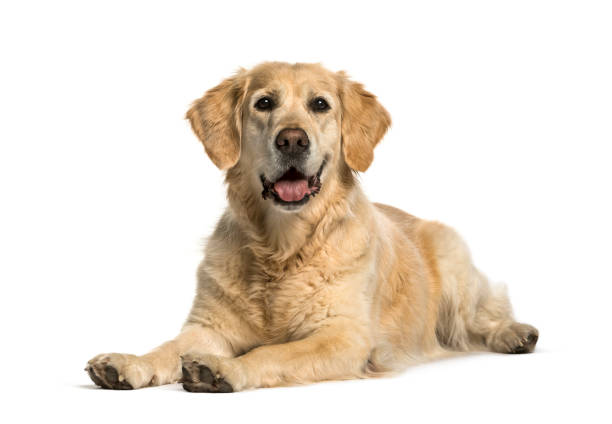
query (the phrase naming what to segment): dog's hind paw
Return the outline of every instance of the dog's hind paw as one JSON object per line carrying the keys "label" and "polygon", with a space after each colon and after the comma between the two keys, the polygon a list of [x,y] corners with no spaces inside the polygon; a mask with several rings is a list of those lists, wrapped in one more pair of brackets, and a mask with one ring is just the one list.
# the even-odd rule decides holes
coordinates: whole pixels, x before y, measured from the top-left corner
{"label": "dog's hind paw", "polygon": [[538,329],[530,325],[515,322],[496,333],[489,345],[490,349],[496,352],[517,354],[530,353],[534,351],[539,335]]}

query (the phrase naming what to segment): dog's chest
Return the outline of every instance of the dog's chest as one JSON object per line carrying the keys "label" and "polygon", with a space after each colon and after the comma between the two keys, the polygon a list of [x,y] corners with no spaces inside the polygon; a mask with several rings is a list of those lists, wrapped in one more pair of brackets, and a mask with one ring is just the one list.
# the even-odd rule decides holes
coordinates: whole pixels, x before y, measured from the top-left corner
{"label": "dog's chest", "polygon": [[251,311],[255,311],[252,322],[266,339],[276,341],[296,339],[304,336],[316,328],[329,314],[333,289],[330,283],[330,276],[312,267],[304,266],[272,275],[268,272],[256,272],[252,274],[248,284],[248,295]]}

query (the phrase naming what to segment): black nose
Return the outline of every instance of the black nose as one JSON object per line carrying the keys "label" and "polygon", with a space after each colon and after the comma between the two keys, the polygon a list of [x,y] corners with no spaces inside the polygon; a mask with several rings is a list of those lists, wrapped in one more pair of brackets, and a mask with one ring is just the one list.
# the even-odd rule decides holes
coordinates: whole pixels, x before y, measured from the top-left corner
{"label": "black nose", "polygon": [[300,128],[287,128],[280,131],[276,138],[275,143],[277,149],[284,154],[297,155],[307,152],[309,148],[309,140],[305,131]]}

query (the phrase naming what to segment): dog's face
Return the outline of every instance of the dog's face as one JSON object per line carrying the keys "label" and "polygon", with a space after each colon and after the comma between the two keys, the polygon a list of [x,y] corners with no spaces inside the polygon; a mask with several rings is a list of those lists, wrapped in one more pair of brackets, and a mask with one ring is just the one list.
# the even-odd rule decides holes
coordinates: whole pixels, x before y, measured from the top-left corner
{"label": "dog's face", "polygon": [[250,83],[243,110],[242,154],[251,161],[250,168],[265,198],[269,198],[275,205],[285,210],[297,210],[312,199],[322,187],[325,169],[340,152],[341,118],[337,81],[326,71],[313,66],[291,67],[271,65],[268,69],[256,71]]}
{"label": "dog's face", "polygon": [[238,166],[248,181],[242,181],[280,209],[286,211],[297,211],[312,200],[319,191],[324,190],[326,179],[337,177],[337,169],[345,164],[355,171],[366,171],[373,158],[373,150],[390,124],[390,117],[373,95],[365,91],[361,85],[348,80],[344,73],[332,73],[319,65],[307,64],[265,63],[249,71],[242,71],[207,92],[202,99],[196,101],[187,114],[194,130],[203,143],[212,161],[222,170]]}

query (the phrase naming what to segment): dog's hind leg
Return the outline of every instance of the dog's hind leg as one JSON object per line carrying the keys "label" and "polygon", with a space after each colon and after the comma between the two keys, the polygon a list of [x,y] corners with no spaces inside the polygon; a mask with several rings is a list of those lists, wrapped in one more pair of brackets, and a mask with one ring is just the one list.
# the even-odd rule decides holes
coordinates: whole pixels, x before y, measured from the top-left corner
{"label": "dog's hind leg", "polygon": [[529,353],[534,350],[538,337],[538,330],[530,325],[516,322],[513,317],[512,308],[504,286],[492,286],[484,275],[476,269],[472,262],[467,246],[456,232],[450,228],[437,223],[431,223],[434,228],[438,272],[440,276],[442,292],[436,331],[439,341],[443,346],[462,351],[483,349],[503,353]]}
{"label": "dog's hind leg", "polygon": [[513,317],[511,305],[506,292],[505,286],[491,286],[484,275],[474,268],[474,276],[479,286],[476,298],[474,314],[467,323],[468,331],[472,344],[482,344],[492,351],[502,353],[529,353],[534,350],[539,334],[537,329],[530,325],[516,322]]}

